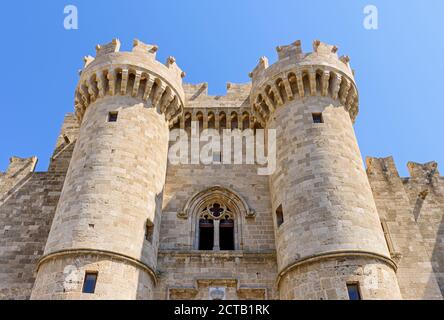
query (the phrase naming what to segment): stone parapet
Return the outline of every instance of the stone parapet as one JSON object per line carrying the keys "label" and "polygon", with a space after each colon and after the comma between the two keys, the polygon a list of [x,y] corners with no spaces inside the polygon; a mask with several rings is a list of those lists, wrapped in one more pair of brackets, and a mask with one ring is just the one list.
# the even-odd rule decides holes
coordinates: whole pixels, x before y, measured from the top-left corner
{"label": "stone parapet", "polygon": [[158,112],[164,114],[171,125],[177,121],[182,113],[185,96],[182,86],[182,78],[186,75],[177,65],[174,57],[169,57],[164,65],[156,60],[157,46],[145,44],[138,40],[134,41],[132,52],[120,52],[120,43],[118,39],[114,39],[111,43],[102,46],[98,45],[96,49],[96,58],[90,57],[85,57],[85,63],[75,94],[75,113],[79,121],[82,121],[85,111],[91,103],[106,96],[125,95],[134,97],[144,101],[152,108],[156,108]]}
{"label": "stone parapet", "polygon": [[350,59],[346,56],[338,57],[337,52],[338,48],[316,40],[313,44],[313,53],[302,53],[301,42],[297,41],[289,45],[276,47],[279,58],[277,62],[270,66],[266,57],[261,57],[258,64],[250,74],[252,85],[250,100],[252,109],[259,121],[264,125],[275,109],[294,99],[303,99],[310,96],[328,96],[338,101],[349,113],[353,122],[358,114],[358,92],[355,82],[353,72],[349,63]]}

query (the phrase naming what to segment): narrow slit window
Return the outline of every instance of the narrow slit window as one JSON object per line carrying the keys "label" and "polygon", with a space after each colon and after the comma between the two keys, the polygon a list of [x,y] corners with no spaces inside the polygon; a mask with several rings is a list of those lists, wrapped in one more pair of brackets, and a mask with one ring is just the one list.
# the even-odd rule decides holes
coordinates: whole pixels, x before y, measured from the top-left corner
{"label": "narrow slit window", "polygon": [[108,122],[116,122],[118,117],[118,112],[109,112],[108,117]]}
{"label": "narrow slit window", "polygon": [[324,122],[323,119],[322,113],[313,113],[312,115],[313,119],[313,123],[322,123]]}
{"label": "narrow slit window", "polygon": [[361,295],[359,289],[359,284],[357,283],[348,283],[347,285],[347,289],[350,301],[351,300],[361,300]]}
{"label": "narrow slit window", "polygon": [[278,229],[281,225],[282,225],[284,221],[282,205],[280,205],[276,210],[276,221]]}
{"label": "narrow slit window", "polygon": [[149,242],[152,243],[153,239],[154,229],[154,224],[149,220],[147,220],[146,227],[145,235],[145,239]]}
{"label": "narrow slit window", "polygon": [[63,136],[64,142],[67,144],[71,143],[70,142],[70,140],[68,136],[64,135]]}
{"label": "narrow slit window", "polygon": [[96,272],[86,272],[85,275],[83,287],[82,292],[85,293],[93,294],[95,291],[97,281],[98,273]]}

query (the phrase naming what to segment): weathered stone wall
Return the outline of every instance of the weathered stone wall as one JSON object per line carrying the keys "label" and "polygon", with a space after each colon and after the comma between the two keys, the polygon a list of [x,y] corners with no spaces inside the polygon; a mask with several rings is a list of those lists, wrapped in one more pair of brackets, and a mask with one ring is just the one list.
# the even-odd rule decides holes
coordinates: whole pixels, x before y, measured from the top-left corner
{"label": "weathered stone wall", "polygon": [[263,250],[243,251],[227,251],[213,252],[182,250],[159,250],[159,283],[155,290],[155,299],[210,299],[209,288],[214,287],[226,287],[228,291],[225,298],[230,300],[259,299],[277,299],[277,294],[275,290],[276,270],[276,260],[275,253]]}
{"label": "weathered stone wall", "polygon": [[317,300],[348,300],[347,284],[359,283],[359,291],[362,299],[366,300],[377,299],[389,300],[401,298],[399,294],[392,290],[398,286],[396,276],[393,270],[393,266],[383,263],[378,259],[355,257],[344,255],[344,257],[337,256],[327,259],[322,259],[298,266],[291,272],[286,273],[280,281],[281,284],[279,288],[281,299],[296,300],[302,300],[306,299]]}
{"label": "weathered stone wall", "polygon": [[36,263],[43,253],[43,249],[48,235],[60,191],[63,184],[63,176],[44,172],[34,174],[4,202],[0,203],[0,299],[28,299],[34,282]]}
{"label": "weathered stone wall", "polygon": [[60,133],[57,139],[56,145],[51,158],[48,170],[50,172],[61,172],[66,173],[68,169],[75,143],[78,137],[79,131],[79,124],[78,120],[73,113],[68,113],[65,117]]}
{"label": "weathered stone wall", "polygon": [[5,173],[0,172],[0,201],[4,200],[9,194],[19,187],[21,183],[25,181],[31,174],[34,170],[37,162],[37,157],[25,158],[11,157],[9,165]]}
{"label": "weathered stone wall", "polygon": [[[343,268],[341,279],[353,282],[356,270],[354,258],[349,259],[346,255],[361,254],[359,266],[365,269],[371,265],[390,273],[386,278],[395,278],[393,268],[388,268],[384,260],[390,259],[371,191],[363,166],[348,112],[341,107],[334,107],[334,102],[326,98],[307,98],[304,103],[293,103],[275,111],[273,119],[268,125],[273,128],[277,128],[278,169],[271,178],[273,211],[282,205],[284,216],[284,223],[276,230],[279,272],[284,275],[280,282],[280,298],[285,299],[304,299],[325,297],[329,299],[344,298],[345,282],[338,284],[337,267],[322,269],[322,277],[335,282],[339,291],[330,298],[330,292],[315,275],[319,268],[323,268],[322,263],[312,265],[312,278],[297,274],[300,270],[291,268],[292,265],[313,257],[341,253],[340,259],[347,268]],[[391,282],[391,294],[377,290],[368,293],[366,298],[400,298],[399,289],[396,282]],[[324,123],[313,124],[312,113],[322,112]],[[364,272],[360,277],[360,287],[365,291],[368,275]],[[364,256],[368,253],[379,255],[381,260],[369,259],[367,267]],[[317,290],[305,289],[297,283],[305,278],[307,288],[320,286]],[[285,276],[287,272],[292,274]]]}
{"label": "weathered stone wall", "polygon": [[[411,171],[412,177],[407,179],[400,179],[392,157],[380,159],[376,158],[367,158],[367,172],[380,218],[386,225],[386,232],[388,241],[391,248],[391,255],[398,265],[397,276],[403,299],[442,299],[442,281],[440,290],[439,279],[442,279],[442,219],[443,215],[442,186],[442,179],[438,175],[437,171],[432,172],[430,179],[424,179],[427,175],[418,174],[417,170]],[[421,166],[412,165],[411,169]]]}
{"label": "weathered stone wall", "polygon": [[[439,176],[436,163],[409,163],[410,177],[400,178],[391,158],[382,159],[368,158],[366,176],[352,124],[358,113],[357,93],[348,56],[337,57],[337,48],[315,40],[312,53],[303,53],[299,42],[277,48],[279,61],[269,67],[265,57],[252,72],[253,83],[228,85],[225,96],[208,96],[207,83],[182,85],[183,73],[171,56],[164,66],[154,58],[158,47],[135,41],[132,52],[119,52],[120,43],[116,40],[97,48],[96,58],[87,57],[75,97],[75,113],[66,116],[47,172],[34,172],[36,158],[23,159],[12,156],[7,172],[0,174],[0,299],[113,299],[209,299],[216,288],[225,288],[225,299],[348,299],[346,283],[359,283],[362,299],[442,299],[444,290],[444,178]],[[201,129],[260,129],[264,126],[277,129],[277,170],[272,177],[258,175],[258,164],[167,164],[168,127],[191,130],[191,121],[199,122]],[[198,251],[198,218],[208,199],[225,202],[234,216],[235,251]],[[85,272],[99,272],[95,294],[81,293]],[[284,223],[277,229],[275,211],[282,203]],[[152,241],[145,240],[147,221],[154,226]],[[109,111],[119,111],[117,122],[107,122]],[[313,123],[312,113],[322,113],[323,123]],[[244,141],[243,162],[248,147]],[[189,149],[189,157],[197,151]]]}
{"label": "weathered stone wall", "polygon": [[[277,172],[271,176],[271,184],[274,191],[272,200],[274,210],[282,203],[284,214],[284,222],[277,232],[278,237],[277,252],[287,252],[278,260],[281,270],[302,258],[327,252],[346,250],[360,250],[389,256],[370,189],[361,160],[352,125],[348,113],[341,107],[333,107],[334,102],[326,98],[309,99],[304,103],[295,103],[277,110],[273,120],[268,126],[277,128],[278,146]],[[323,112],[324,123],[317,124],[313,123],[312,113]],[[289,234],[297,235],[297,240],[287,238]]]}
{"label": "weathered stone wall", "polygon": [[434,162],[423,164],[409,162],[408,166],[411,177],[403,179],[404,187],[408,195],[414,218],[418,225],[429,257],[432,263],[432,268],[441,291],[441,294],[444,298],[444,180],[440,175],[437,168],[438,164]]}
{"label": "weathered stone wall", "polygon": [[[153,291],[154,284],[152,276],[136,263],[118,256],[99,254],[96,255],[91,253],[78,251],[66,256],[62,259],[52,259],[42,264],[39,270],[39,276],[36,280],[32,293],[32,298],[51,300],[67,300],[65,299],[98,300],[103,299],[124,300],[149,299],[153,297]],[[97,284],[94,294],[82,293],[85,272],[97,272]]]}
{"label": "weathered stone wall", "polygon": [[[67,165],[72,154],[78,127],[72,114],[68,114],[65,118],[60,137],[69,131],[72,138],[72,143],[68,144],[62,140],[57,142],[58,151],[54,152],[48,172],[33,172],[36,158],[23,159],[13,158],[12,164],[4,176],[16,183],[10,183],[0,180],[0,187],[7,191],[0,198],[0,299],[29,299],[34,282],[37,262],[42,256],[62,187],[64,182]],[[70,129],[66,129],[69,123]]]}
{"label": "weathered stone wall", "polygon": [[[161,299],[201,298],[208,299],[208,286],[225,286],[234,290],[227,289],[227,298],[235,299],[258,298],[268,298],[272,299],[277,297],[274,285],[277,273],[276,266],[274,235],[270,203],[268,177],[257,175],[257,165],[214,164],[210,165],[196,164],[168,165],[164,197],[160,239],[160,248],[158,269],[160,273],[159,285],[156,289],[156,298]],[[240,216],[236,221],[240,246],[237,251],[205,252],[196,250],[197,235],[193,230],[198,218],[190,214],[184,218],[178,216],[183,210],[188,200],[195,194],[214,186],[230,189],[245,200],[250,209],[254,210],[255,217]],[[198,114],[202,114],[201,124],[204,128],[208,128],[208,114],[212,114],[216,117],[215,126],[217,130],[221,129],[219,119],[221,115],[228,117],[225,127],[230,128],[236,123],[239,128],[243,125],[242,116],[248,109],[249,85],[228,85],[227,96],[208,96],[205,84],[195,85],[186,85],[187,104],[184,113],[190,113],[192,121],[199,121]],[[254,121],[246,121],[249,127],[254,127]],[[183,120],[182,128],[189,129]],[[245,162],[245,140],[243,156]]]}

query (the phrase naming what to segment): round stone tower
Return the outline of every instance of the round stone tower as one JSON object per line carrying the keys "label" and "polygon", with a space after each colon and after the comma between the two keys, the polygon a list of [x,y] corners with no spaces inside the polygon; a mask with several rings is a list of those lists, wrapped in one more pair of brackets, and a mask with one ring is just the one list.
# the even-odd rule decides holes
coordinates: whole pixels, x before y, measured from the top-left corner
{"label": "round stone tower", "polygon": [[156,281],[156,268],[162,199],[167,163],[169,129],[179,118],[183,111],[184,94],[182,86],[183,71],[176,65],[174,57],[169,57],[165,66],[154,58],[158,47],[135,40],[132,52],[119,52],[120,43],[116,38],[111,43],[97,47],[96,58],[86,57],[85,62],[75,96],[75,113],[81,125],[80,130],[43,256],[38,265],[38,272],[31,299],[151,299]]}
{"label": "round stone tower", "polygon": [[290,45],[277,48],[279,59],[275,64],[268,66],[268,61],[264,56],[250,75],[253,81],[250,99],[256,118],[269,130],[276,129],[277,143],[276,171],[269,177],[275,226],[276,245],[278,261],[278,276],[277,283],[281,299],[349,299],[349,294],[364,299],[396,299],[401,298],[395,274],[396,266],[390,257],[353,128],[353,124],[358,112],[358,94],[348,56],[338,57],[336,47],[317,41],[313,44],[314,52],[306,54],[301,51],[301,43],[298,41]]}

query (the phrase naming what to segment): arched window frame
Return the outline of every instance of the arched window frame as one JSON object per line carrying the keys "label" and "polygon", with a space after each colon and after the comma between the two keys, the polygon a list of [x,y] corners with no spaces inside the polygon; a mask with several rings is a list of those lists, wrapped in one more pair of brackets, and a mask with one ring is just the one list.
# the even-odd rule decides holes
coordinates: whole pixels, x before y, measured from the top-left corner
{"label": "arched window frame", "polygon": [[178,217],[184,219],[188,219],[190,224],[190,234],[189,245],[191,249],[198,250],[199,248],[199,222],[202,211],[212,204],[217,203],[224,206],[230,210],[234,224],[234,250],[243,250],[243,229],[246,219],[251,219],[255,217],[255,211],[250,208],[245,200],[236,192],[230,188],[219,186],[213,186],[197,193],[190,198],[185,205],[182,211],[178,213]]}
{"label": "arched window frame", "polygon": [[[222,202],[218,201],[211,201],[204,208],[197,218],[198,220],[198,225],[196,228],[198,247],[199,250],[202,250],[200,246],[201,240],[201,220],[208,221],[208,220],[212,221],[213,229],[213,246],[212,250],[236,250],[235,239],[237,232],[237,225],[235,221],[234,215],[230,208]],[[232,230],[233,234],[233,238],[232,238],[234,246],[232,249],[223,249],[221,237],[222,231],[222,221],[228,221],[233,224]]]}

